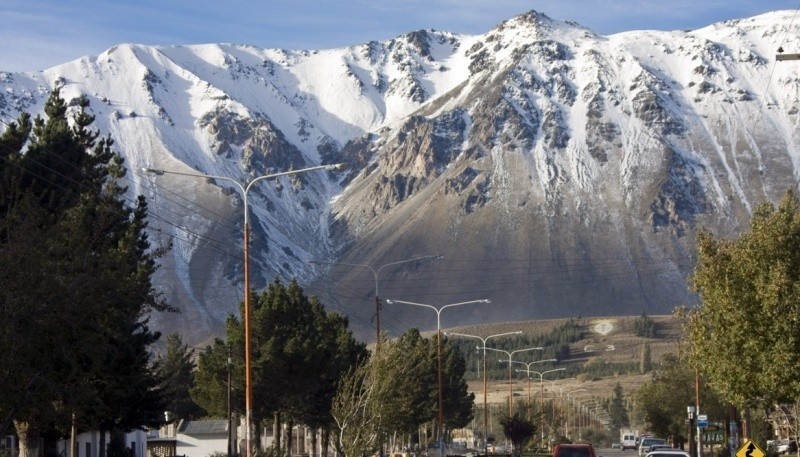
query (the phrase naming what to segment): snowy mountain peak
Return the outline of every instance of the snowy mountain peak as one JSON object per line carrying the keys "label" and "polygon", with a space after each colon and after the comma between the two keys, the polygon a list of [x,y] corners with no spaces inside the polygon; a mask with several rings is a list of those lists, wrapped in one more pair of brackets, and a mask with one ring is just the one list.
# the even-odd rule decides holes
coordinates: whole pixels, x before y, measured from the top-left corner
{"label": "snowy mountain peak", "polygon": [[[435,265],[410,264],[383,272],[380,295],[424,302],[491,298],[505,308],[472,311],[446,324],[581,315],[669,312],[674,305],[693,301],[685,280],[692,267],[693,234],[702,225],[727,235],[744,229],[755,204],[776,199],[800,177],[800,66],[774,62],[777,46],[800,49],[800,25],[793,25],[791,12],[777,12],[687,31],[638,31],[602,36],[572,22],[561,22],[533,10],[508,20],[481,35],[469,36],[428,29],[341,49],[294,51],[228,44],[159,47],[126,44],[37,73],[0,73],[0,116],[8,123],[21,111],[39,113],[50,89],[58,84],[67,100],[86,94],[100,131],[112,135],[130,170],[131,191],[150,197],[155,232],[176,246],[165,261],[158,284],[184,314],[154,318],[161,326],[194,332],[185,339],[196,342],[218,332],[227,313],[235,312],[241,299],[241,236],[244,199],[236,185],[225,179],[141,175],[134,171],[145,166],[224,177],[243,183],[263,174],[345,161],[350,167],[345,173],[313,172],[256,184],[247,196],[252,223],[253,286],[260,287],[276,277],[297,278],[330,307],[347,313],[358,333],[368,338],[375,283],[362,268],[311,267],[308,260],[323,259],[374,267],[421,255],[445,254]],[[410,312],[387,308],[385,328],[391,333],[419,323]]]}

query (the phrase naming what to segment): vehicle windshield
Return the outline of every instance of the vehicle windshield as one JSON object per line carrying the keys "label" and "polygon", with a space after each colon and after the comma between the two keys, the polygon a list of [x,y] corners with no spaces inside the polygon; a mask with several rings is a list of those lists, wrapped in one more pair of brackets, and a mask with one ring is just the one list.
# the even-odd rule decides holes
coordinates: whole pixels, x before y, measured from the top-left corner
{"label": "vehicle windshield", "polygon": [[643,445],[647,446],[664,444],[667,442],[663,439],[656,439],[650,438],[652,439],[647,439],[643,441]]}

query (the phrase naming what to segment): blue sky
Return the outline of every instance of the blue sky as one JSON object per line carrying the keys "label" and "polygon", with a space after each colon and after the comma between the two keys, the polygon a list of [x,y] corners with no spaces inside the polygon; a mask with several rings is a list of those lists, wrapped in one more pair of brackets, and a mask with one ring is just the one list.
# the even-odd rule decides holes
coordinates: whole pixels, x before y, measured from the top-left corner
{"label": "blue sky", "polygon": [[267,48],[303,49],[335,48],[392,38],[410,31],[427,28],[470,34],[483,34],[503,20],[533,9],[558,20],[573,20],[601,34],[643,29],[673,30],[698,28],[719,21],[751,16],[775,10],[798,10],[800,0],[432,0],[120,0],[0,0],[0,71],[27,71],[40,70],[87,55],[96,55],[119,43],[163,44],[241,43]]}

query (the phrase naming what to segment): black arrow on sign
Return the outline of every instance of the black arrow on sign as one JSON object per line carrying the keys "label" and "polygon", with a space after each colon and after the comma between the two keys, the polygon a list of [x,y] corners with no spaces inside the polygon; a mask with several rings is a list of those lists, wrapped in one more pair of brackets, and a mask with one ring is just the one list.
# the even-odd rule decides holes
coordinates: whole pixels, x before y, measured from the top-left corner
{"label": "black arrow on sign", "polygon": [[748,443],[748,446],[745,455],[747,457],[753,457],[752,453],[755,451],[756,447],[752,441]]}

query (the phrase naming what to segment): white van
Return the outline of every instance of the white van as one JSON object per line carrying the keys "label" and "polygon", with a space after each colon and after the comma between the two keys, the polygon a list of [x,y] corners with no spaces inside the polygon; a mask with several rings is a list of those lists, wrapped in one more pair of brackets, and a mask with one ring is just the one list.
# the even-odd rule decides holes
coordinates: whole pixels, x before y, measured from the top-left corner
{"label": "white van", "polygon": [[636,444],[637,439],[636,435],[633,431],[629,430],[622,430],[620,438],[620,446],[622,450],[630,449],[635,450],[637,447],[637,442]]}

